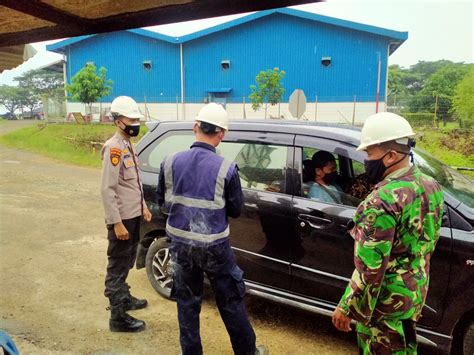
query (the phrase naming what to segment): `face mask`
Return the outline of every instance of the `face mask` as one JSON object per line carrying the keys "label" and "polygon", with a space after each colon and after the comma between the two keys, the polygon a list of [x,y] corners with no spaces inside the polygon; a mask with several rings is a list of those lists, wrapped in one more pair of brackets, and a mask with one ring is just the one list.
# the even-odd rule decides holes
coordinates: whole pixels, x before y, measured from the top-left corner
{"label": "face mask", "polygon": [[370,183],[376,184],[382,180],[385,172],[387,169],[399,163],[405,158],[406,154],[399,160],[392,164],[386,167],[383,162],[384,157],[390,152],[386,152],[381,158],[373,160],[364,160],[365,170],[368,177]]}
{"label": "face mask", "polygon": [[125,127],[123,128],[121,128],[125,133],[131,137],[134,137],[138,135],[140,130],[140,123],[136,123],[138,124],[126,125],[124,123]]}
{"label": "face mask", "polygon": [[323,178],[324,182],[329,185],[333,184],[336,180],[338,175],[337,172],[333,172],[331,173],[326,173]]}

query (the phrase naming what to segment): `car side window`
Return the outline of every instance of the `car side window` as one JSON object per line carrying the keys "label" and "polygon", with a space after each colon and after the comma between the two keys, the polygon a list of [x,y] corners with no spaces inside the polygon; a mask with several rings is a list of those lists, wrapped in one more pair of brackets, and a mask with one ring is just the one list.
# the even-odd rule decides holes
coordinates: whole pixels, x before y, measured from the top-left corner
{"label": "car side window", "polygon": [[140,167],[143,171],[155,173],[158,173],[160,169],[160,165],[164,158],[170,154],[189,149],[195,140],[195,136],[191,132],[183,131],[176,131],[174,132],[169,132],[159,138],[152,146],[147,148],[140,156],[140,161],[141,163]]}
{"label": "car side window", "polygon": [[[302,190],[301,195],[306,198],[326,203],[347,205],[350,206],[357,206],[365,196],[367,196],[371,188],[367,182],[358,176],[364,176],[364,166],[359,162],[332,151],[327,151],[310,147],[303,147],[300,151],[302,154]],[[315,163],[320,154],[314,155],[321,151],[331,154],[335,160],[334,168],[337,175],[333,182],[329,183],[318,181],[316,174],[316,170]]]}
{"label": "car side window", "polygon": [[262,191],[285,193],[286,189],[287,173],[286,165],[287,155],[287,147],[283,146],[254,143],[221,142],[217,149],[217,153],[232,161],[236,162],[239,168],[239,173],[242,187]]}

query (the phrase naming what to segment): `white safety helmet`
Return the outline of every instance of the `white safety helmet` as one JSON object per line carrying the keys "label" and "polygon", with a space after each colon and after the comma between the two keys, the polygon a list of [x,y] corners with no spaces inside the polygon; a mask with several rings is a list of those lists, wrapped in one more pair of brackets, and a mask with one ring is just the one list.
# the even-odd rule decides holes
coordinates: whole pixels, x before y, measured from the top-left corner
{"label": "white safety helmet", "polygon": [[214,103],[209,103],[202,108],[196,118],[196,121],[205,122],[221,128],[228,131],[228,116],[226,111],[221,105]]}
{"label": "white safety helmet", "polygon": [[361,136],[361,142],[357,149],[358,151],[365,150],[369,146],[390,141],[396,141],[401,144],[407,145],[411,145],[409,138],[415,136],[415,135],[408,121],[404,118],[395,114],[387,112],[382,112],[369,116],[366,120],[362,129]]}
{"label": "white safety helmet", "polygon": [[114,99],[111,105],[111,113],[115,119],[119,116],[123,116],[134,119],[140,119],[144,117],[141,113],[135,100],[130,97],[126,96],[119,96]]}

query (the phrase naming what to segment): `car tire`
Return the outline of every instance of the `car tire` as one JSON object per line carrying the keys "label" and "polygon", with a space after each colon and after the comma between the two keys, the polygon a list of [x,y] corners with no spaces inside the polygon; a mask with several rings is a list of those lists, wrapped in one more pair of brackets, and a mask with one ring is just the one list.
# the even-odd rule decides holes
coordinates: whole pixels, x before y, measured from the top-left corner
{"label": "car tire", "polygon": [[471,321],[469,325],[466,329],[463,339],[463,354],[474,354],[474,322]]}
{"label": "car tire", "polygon": [[171,299],[172,273],[172,266],[169,249],[170,245],[170,240],[166,237],[162,237],[155,240],[150,246],[147,252],[145,262],[148,279],[155,291],[165,298]]}

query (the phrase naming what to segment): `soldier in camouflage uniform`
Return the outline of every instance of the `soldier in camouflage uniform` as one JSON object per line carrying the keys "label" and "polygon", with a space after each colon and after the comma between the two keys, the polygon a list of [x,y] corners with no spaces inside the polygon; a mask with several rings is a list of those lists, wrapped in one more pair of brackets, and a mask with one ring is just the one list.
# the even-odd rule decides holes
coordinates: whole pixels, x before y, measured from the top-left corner
{"label": "soldier in camouflage uniform", "polygon": [[430,260],[439,236],[444,203],[441,189],[437,182],[420,172],[416,166],[410,166],[409,158],[413,132],[408,122],[400,116],[388,113],[379,113],[368,118],[362,131],[361,144],[357,150],[366,150],[369,158],[365,163],[367,176],[376,184],[374,189],[358,207],[354,220],[355,225],[350,232],[355,241],[354,254],[355,269],[352,278],[333,315],[333,323],[339,330],[350,331],[350,321],[355,319],[359,346],[362,354],[416,354],[416,322],[419,318],[425,301],[428,289]]}

